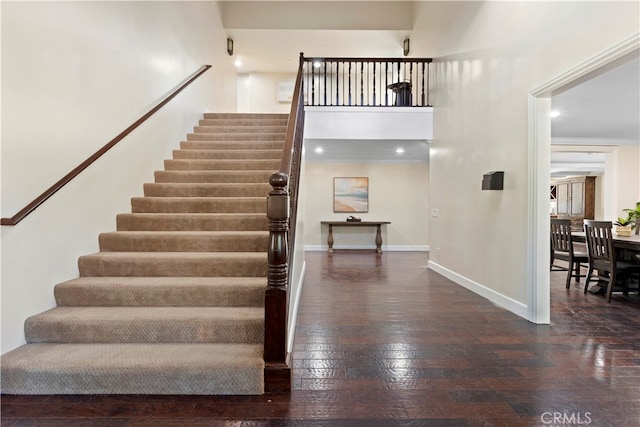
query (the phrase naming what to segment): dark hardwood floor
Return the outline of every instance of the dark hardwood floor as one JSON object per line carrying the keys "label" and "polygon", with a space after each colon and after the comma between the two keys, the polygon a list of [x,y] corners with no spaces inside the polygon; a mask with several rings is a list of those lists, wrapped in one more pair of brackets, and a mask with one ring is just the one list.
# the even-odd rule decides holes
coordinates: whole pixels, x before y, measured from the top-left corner
{"label": "dark hardwood floor", "polygon": [[637,296],[616,296],[610,305],[600,296],[583,293],[581,287],[564,288],[565,272],[552,272],[552,325],[538,327],[500,308],[425,268],[428,254],[388,252],[380,256],[370,252],[338,252],[332,255],[312,251],[307,254],[307,276],[301,298],[293,358],[294,389],[290,394],[240,397],[234,396],[2,396],[2,426],[346,426],[509,426],[582,425],[619,427],[640,425],[640,305]]}

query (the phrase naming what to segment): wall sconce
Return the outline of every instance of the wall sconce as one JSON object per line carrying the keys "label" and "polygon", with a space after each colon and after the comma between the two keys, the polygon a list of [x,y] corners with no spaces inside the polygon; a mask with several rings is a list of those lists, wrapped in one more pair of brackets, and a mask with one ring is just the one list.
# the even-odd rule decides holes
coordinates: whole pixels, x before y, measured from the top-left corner
{"label": "wall sconce", "polygon": [[410,51],[410,42],[409,38],[405,38],[403,42],[403,52],[404,56],[408,56],[408,55]]}
{"label": "wall sconce", "polygon": [[232,56],[234,52],[234,43],[233,39],[229,38],[227,38],[227,51],[230,56]]}

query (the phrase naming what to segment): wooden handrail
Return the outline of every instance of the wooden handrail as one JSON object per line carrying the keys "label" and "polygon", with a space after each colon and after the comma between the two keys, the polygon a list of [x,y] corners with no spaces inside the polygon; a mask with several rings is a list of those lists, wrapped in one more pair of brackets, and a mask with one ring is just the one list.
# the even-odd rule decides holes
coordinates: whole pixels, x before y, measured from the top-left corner
{"label": "wooden handrail", "polygon": [[1,218],[0,225],[4,225],[13,226],[17,224],[68,183],[109,150],[133,131],[172,99],[201,75],[209,69],[212,65],[204,65],[154,107],[101,148],[70,172],[50,187],[30,203],[10,218]]}

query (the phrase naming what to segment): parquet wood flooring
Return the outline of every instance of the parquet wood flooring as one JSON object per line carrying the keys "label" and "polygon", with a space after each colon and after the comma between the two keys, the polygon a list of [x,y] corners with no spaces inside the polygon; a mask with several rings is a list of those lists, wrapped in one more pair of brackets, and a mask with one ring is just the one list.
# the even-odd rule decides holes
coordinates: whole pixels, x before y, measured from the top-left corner
{"label": "parquet wood flooring", "polygon": [[640,304],[635,293],[628,297],[616,295],[610,305],[600,296],[583,293],[581,287],[564,288],[565,272],[552,272],[552,325],[533,325],[425,268],[428,254],[388,252],[380,256],[370,252],[338,252],[331,255],[312,251],[307,254],[307,275],[301,297],[293,357],[293,391],[289,394],[257,396],[2,396],[2,426],[225,426],[248,427],[279,426],[510,426],[583,425],[620,427],[640,425]]}

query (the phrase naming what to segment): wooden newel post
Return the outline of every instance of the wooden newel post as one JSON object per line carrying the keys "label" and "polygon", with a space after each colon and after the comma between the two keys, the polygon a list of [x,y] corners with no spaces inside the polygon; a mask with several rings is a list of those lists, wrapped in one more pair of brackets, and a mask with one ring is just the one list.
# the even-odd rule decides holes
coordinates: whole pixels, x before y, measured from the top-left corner
{"label": "wooden newel post", "polygon": [[288,267],[287,263],[288,259],[288,250],[287,243],[289,224],[289,197],[287,189],[288,177],[285,173],[275,173],[270,178],[270,183],[272,187],[267,200],[267,215],[269,222],[269,237],[268,260],[269,265],[268,278],[268,286],[278,288],[287,286]]}
{"label": "wooden newel post", "polygon": [[287,302],[288,280],[288,244],[289,214],[288,175],[283,173],[275,173],[270,178],[270,183],[272,187],[267,200],[267,215],[269,223],[268,271],[267,288],[265,296],[265,342],[264,349],[265,371],[265,392],[271,392],[290,391],[291,373],[290,368],[287,363],[287,328],[288,306]]}

